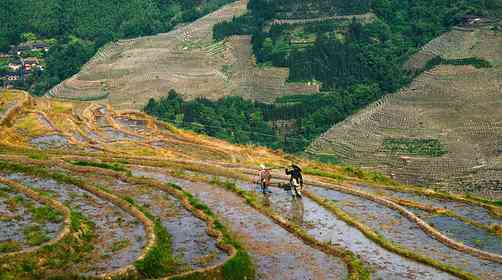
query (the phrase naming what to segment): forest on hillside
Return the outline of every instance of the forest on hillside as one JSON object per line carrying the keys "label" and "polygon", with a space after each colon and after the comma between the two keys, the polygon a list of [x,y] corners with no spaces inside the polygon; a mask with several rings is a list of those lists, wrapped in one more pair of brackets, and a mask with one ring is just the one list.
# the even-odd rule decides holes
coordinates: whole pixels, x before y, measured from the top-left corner
{"label": "forest on hillside", "polygon": [[[214,29],[214,40],[221,40],[228,36],[248,34],[252,36],[253,50],[259,64],[265,66],[289,67],[290,73],[289,80],[295,82],[314,82],[322,84],[322,94],[283,98],[268,106],[254,106],[248,108],[248,115],[258,111],[266,121],[283,120],[294,120],[296,125],[289,132],[290,137],[302,141],[280,141],[266,144],[273,147],[278,145],[286,151],[295,152],[303,151],[309,143],[335,124],[380,98],[384,95],[398,90],[409,83],[418,73],[407,73],[401,66],[425,44],[455,26],[464,24],[466,19],[473,16],[489,17],[502,15],[502,0],[460,0],[444,1],[422,0],[411,1],[393,0],[373,0],[368,8],[368,1],[354,1],[353,12],[373,12],[377,17],[370,22],[361,22],[354,19],[348,22],[331,20],[302,24],[282,24],[270,25],[270,20],[277,18],[286,10],[288,1],[251,0],[248,6],[249,12],[244,16],[216,25]],[[491,66],[477,58],[470,58],[460,63],[486,67]],[[195,100],[206,106],[218,106],[207,100]],[[209,125],[209,121],[200,118],[201,125]],[[222,122],[222,129],[231,129]],[[438,61],[430,61],[429,67]],[[209,132],[213,137],[219,134]]]}
{"label": "forest on hillside", "polygon": [[[205,98],[199,98],[185,102],[173,89],[167,95],[158,100],[150,99],[143,111],[162,120],[173,123],[179,127],[188,129],[239,144],[255,144],[294,153],[303,151],[310,142],[328,129],[334,123],[341,121],[371,100],[375,100],[377,92],[375,87],[360,86],[353,90],[358,94],[350,95],[346,90],[340,94],[328,93],[322,93],[314,95],[287,96],[277,99],[275,103],[269,104],[244,99],[237,96],[228,96],[216,101],[212,101]],[[294,126],[281,133],[273,128],[275,122],[286,121],[294,121]]]}
{"label": "forest on hillside", "polygon": [[168,31],[178,24],[184,22],[190,22],[213,11],[232,0],[138,0],[116,1],[81,0],[70,1],[60,0],[1,0],[0,5],[0,52],[8,52],[11,46],[33,39],[50,39],[51,47],[45,58],[47,64],[44,73],[40,72],[27,83],[16,86],[30,90],[34,95],[41,95],[60,82],[78,72],[83,65],[106,43],[120,39],[150,35]]}
{"label": "forest on hillside", "polygon": [[[332,126],[385,95],[398,90],[411,81],[416,74],[404,71],[401,65],[427,42],[463,22],[467,16],[501,16],[502,0],[456,0],[444,1],[422,0],[362,0],[352,1],[338,0],[304,1],[280,0],[249,0],[247,15],[214,26],[214,40],[221,40],[236,33],[252,35],[253,51],[260,66],[288,67],[290,71],[289,80],[293,82],[313,82],[322,84],[322,93],[306,97],[285,97],[272,104],[261,104],[232,98],[214,102],[202,99],[187,102],[167,97],[149,104],[150,111],[156,116],[174,121],[172,112],[167,112],[166,108],[181,104],[183,108],[191,108],[189,114],[183,109],[176,111],[177,118],[193,129],[238,143],[256,143],[293,152],[301,151],[313,140]],[[0,52],[7,52],[11,46],[36,38],[51,41],[51,48],[44,56],[46,63],[45,71],[35,73],[27,83],[16,85],[40,96],[58,83],[74,74],[107,42],[168,31],[178,24],[192,21],[233,0],[139,0],[117,1],[77,0],[73,1],[53,0],[5,0],[0,2]],[[336,15],[363,14],[368,12],[375,13],[375,18],[370,22],[328,20],[303,24],[269,24],[272,19],[312,18]],[[293,122],[286,136],[296,141],[289,141],[271,128],[271,123],[282,120]],[[257,129],[265,131],[261,138],[254,133]],[[237,108],[243,114],[227,114]],[[479,59],[473,58],[466,62],[480,63]],[[249,121],[252,117],[256,121],[252,127]],[[227,108],[228,102],[235,104]]]}

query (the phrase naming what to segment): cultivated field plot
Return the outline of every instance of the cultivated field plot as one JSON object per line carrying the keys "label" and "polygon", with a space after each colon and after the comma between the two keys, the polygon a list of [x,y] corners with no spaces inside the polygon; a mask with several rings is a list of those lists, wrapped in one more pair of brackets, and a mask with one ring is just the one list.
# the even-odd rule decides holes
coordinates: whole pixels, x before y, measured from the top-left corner
{"label": "cultivated field plot", "polygon": [[[252,52],[249,36],[217,42],[213,41],[212,28],[216,23],[232,19],[246,12],[247,0],[233,2],[189,25],[180,27],[168,33],[128,40],[123,40],[105,45],[82,69],[79,73],[58,85],[49,92],[48,96],[65,99],[85,101],[102,100],[103,104],[109,102],[116,108],[125,109],[139,109],[146,105],[149,98],[158,98],[166,95],[170,89],[174,89],[186,99],[201,97],[216,99],[232,94],[258,100],[271,102],[277,97],[287,94],[297,94],[296,90],[290,91],[286,82],[288,75],[287,69],[275,68],[257,69]],[[301,93],[311,93],[317,90],[306,87]]]}
{"label": "cultivated field plot", "polygon": [[[348,173],[339,167],[319,164],[259,147],[234,145],[178,129],[136,111],[116,111],[111,107],[92,102],[63,102],[45,98],[33,98],[22,92],[18,92],[12,97],[27,101],[10,115],[9,121],[0,128],[0,173],[0,279],[47,279],[51,277],[69,278],[110,279],[226,279],[281,279],[438,279],[497,280],[502,278],[502,209],[496,202],[474,197],[455,196],[398,184],[380,176],[379,185],[356,172]],[[281,167],[289,165],[293,160],[304,167],[306,186],[303,199],[294,198],[279,186],[287,180]],[[274,166],[272,194],[264,196],[254,182],[258,163]],[[401,149],[402,141],[392,144],[393,150]],[[437,148],[437,142],[426,142],[428,147]],[[422,142],[412,142],[411,148]]]}
{"label": "cultivated field plot", "polygon": [[492,68],[479,68],[469,65],[440,65],[418,76],[411,85],[398,93],[387,96],[350,118],[332,128],[311,145],[309,151],[315,154],[334,155],[345,163],[375,168],[394,175],[396,179],[411,183],[428,184],[435,183],[442,189],[461,192],[465,191],[482,194],[492,197],[502,195],[501,143],[502,135],[502,114],[500,109],[502,104],[502,34],[495,32],[489,26],[466,29],[455,29],[434,40],[408,62],[406,66],[411,70],[422,69],[430,58],[437,56],[450,60],[476,57],[488,61]]}

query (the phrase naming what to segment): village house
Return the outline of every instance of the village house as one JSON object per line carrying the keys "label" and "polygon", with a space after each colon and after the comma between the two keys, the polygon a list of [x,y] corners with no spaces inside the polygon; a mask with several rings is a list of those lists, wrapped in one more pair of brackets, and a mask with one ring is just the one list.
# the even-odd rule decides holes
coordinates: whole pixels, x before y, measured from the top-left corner
{"label": "village house", "polygon": [[8,81],[12,82],[16,81],[20,79],[20,76],[16,73],[0,73],[0,80]]}
{"label": "village house", "polygon": [[49,46],[44,42],[38,42],[33,44],[32,51],[41,51],[48,52],[49,50]]}
{"label": "village house", "polygon": [[11,53],[13,53],[19,56],[26,52],[35,51],[39,51],[48,52],[49,50],[49,45],[46,43],[42,41],[38,41],[36,42],[28,42],[22,43],[17,46],[12,46],[11,51]]}
{"label": "village house", "polygon": [[30,57],[32,58],[27,58],[22,61],[24,70],[28,72],[29,72],[35,67],[39,65],[39,60],[36,58]]}
{"label": "village house", "polygon": [[468,15],[464,17],[462,23],[465,26],[470,26],[474,25],[483,24],[490,22],[490,20],[486,18],[481,18],[477,16]]}
{"label": "village house", "polygon": [[18,71],[22,66],[23,65],[19,62],[12,62],[8,64],[8,67],[13,71]]}
{"label": "village house", "polygon": [[15,74],[11,74],[7,76],[7,80],[10,81],[15,81],[19,80],[19,75]]}

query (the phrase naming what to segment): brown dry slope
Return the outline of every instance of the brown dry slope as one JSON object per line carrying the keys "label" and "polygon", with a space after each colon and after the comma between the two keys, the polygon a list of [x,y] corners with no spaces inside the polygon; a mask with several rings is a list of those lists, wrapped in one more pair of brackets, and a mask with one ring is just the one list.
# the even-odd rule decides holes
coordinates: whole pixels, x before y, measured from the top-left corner
{"label": "brown dry slope", "polygon": [[49,92],[49,96],[77,100],[101,100],[110,102],[115,108],[138,109],[145,105],[149,98],[165,96],[170,89],[174,89],[186,99],[190,99],[203,96],[211,99],[215,99],[232,94],[242,95],[243,97],[271,101],[276,97],[288,93],[287,79],[289,70],[280,68],[257,69],[252,53],[249,36],[242,36],[219,42],[213,42],[212,28],[217,23],[229,20],[246,12],[247,0],[240,0],[232,3],[188,25],[176,29],[168,33],[111,43],[99,50],[95,57],[82,68],[81,72],[61,83]]}
{"label": "brown dry slope", "polygon": [[[489,61],[493,67],[489,68],[476,68],[472,66],[441,65],[418,76],[411,85],[397,93],[387,96],[331,129],[311,145],[309,149],[310,153],[334,155],[344,162],[383,170],[406,182],[435,183],[449,190],[480,192],[485,194],[502,196],[502,35],[485,26],[468,30],[458,28],[432,41],[407,64],[410,69],[422,68],[428,60],[437,54],[446,59],[459,59],[477,57]],[[428,147],[413,146],[413,141],[433,145]],[[442,149],[446,150],[446,154],[436,153]],[[398,142],[402,146],[397,146],[390,144]]]}

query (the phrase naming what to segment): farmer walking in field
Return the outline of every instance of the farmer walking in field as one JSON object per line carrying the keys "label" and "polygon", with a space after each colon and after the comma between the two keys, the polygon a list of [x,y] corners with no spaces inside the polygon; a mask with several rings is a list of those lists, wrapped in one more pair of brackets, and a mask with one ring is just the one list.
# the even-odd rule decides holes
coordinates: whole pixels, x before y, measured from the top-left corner
{"label": "farmer walking in field", "polygon": [[258,172],[259,177],[258,181],[261,186],[261,191],[262,189],[263,194],[270,193],[269,187],[271,183],[271,169],[266,167],[264,164],[261,164],[260,167],[259,174]]}
{"label": "farmer walking in field", "polygon": [[294,164],[293,164],[289,167],[292,167],[285,170],[286,174],[290,176],[290,185],[292,189],[290,190],[294,193],[292,194],[295,195],[299,197],[302,197],[301,191],[303,191],[303,186],[304,186],[303,182],[302,169],[298,166]]}

